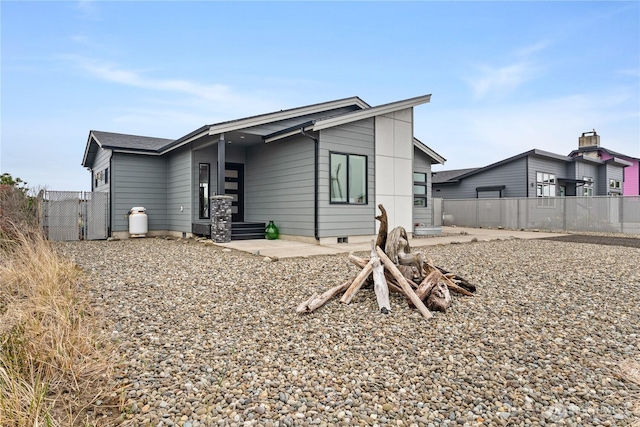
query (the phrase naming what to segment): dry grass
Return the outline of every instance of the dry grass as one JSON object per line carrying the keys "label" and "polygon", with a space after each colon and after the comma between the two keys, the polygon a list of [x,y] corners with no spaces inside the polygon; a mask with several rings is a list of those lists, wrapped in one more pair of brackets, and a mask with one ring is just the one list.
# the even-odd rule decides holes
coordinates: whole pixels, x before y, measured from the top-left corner
{"label": "dry grass", "polygon": [[90,418],[98,418],[93,403],[98,399],[107,400],[110,393],[108,389],[112,366],[109,361],[111,350],[98,332],[100,326],[89,305],[81,271],[72,263],[59,257],[38,231],[22,232],[15,228],[5,235],[13,238],[0,241],[0,339],[0,426],[67,426],[99,424]]}

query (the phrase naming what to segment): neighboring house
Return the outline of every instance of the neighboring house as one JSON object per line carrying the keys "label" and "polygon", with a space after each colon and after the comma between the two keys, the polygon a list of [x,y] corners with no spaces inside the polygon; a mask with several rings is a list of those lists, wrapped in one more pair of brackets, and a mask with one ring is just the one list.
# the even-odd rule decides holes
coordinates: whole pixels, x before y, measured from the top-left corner
{"label": "neighboring house", "polygon": [[82,163],[92,174],[92,191],[109,192],[109,235],[128,238],[128,213],[132,207],[146,207],[149,235],[169,234],[181,236],[208,235],[210,231],[209,199],[215,194],[233,196],[232,220],[236,229],[247,223],[255,223],[264,230],[264,224],[273,219],[283,238],[322,243],[345,242],[375,235],[377,228],[377,204],[383,204],[387,211],[390,227],[403,226],[409,233],[416,223],[433,224],[431,200],[431,164],[444,164],[444,159],[413,136],[413,108],[430,101],[430,94],[372,107],[357,97],[353,97],[204,126],[176,140],[90,131]]}
{"label": "neighboring house", "polygon": [[616,194],[621,190],[623,195],[629,196],[633,195],[637,196],[640,195],[640,159],[619,153],[600,146],[600,137],[594,129],[592,132],[585,132],[579,139],[579,148],[573,151],[568,155],[571,157],[576,157],[580,156],[596,158],[605,161],[609,161],[614,158],[626,160],[630,165],[624,168],[623,178],[622,182],[612,178],[603,184],[608,185],[608,191],[612,193]]}
{"label": "neighboring house", "polygon": [[577,156],[571,157],[534,149],[484,167],[478,168],[432,172],[433,196],[438,198],[453,199],[479,198],[582,196],[591,196],[615,194],[622,195],[622,188],[614,183],[622,182],[624,169],[632,165],[629,161],[616,157],[601,159],[588,156]]}

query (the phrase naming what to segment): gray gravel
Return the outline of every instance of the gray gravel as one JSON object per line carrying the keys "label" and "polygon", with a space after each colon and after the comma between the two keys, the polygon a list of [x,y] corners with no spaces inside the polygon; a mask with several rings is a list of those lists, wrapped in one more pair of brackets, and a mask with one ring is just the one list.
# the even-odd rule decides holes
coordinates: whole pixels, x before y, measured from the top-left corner
{"label": "gray gravel", "polygon": [[90,274],[92,300],[106,312],[112,330],[107,331],[120,348],[122,363],[117,380],[124,387],[128,413],[123,415],[128,425],[207,426],[379,425],[406,426],[626,426],[633,423],[640,408],[640,387],[620,375],[621,361],[640,362],[640,249],[536,240],[510,240],[424,247],[437,265],[461,275],[479,287],[475,297],[454,296],[450,310],[426,320],[397,294],[391,294],[391,314],[379,314],[373,290],[362,289],[348,306],[333,300],[313,314],[295,315],[298,303],[343,281],[358,272],[342,255],[272,261],[191,240],[145,239],[107,242],[55,243],[58,248]]}

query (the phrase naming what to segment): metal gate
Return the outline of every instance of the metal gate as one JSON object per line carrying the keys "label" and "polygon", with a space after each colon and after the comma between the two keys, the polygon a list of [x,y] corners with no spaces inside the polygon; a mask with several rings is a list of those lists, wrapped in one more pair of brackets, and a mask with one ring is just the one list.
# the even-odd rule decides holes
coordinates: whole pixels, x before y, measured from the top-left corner
{"label": "metal gate", "polygon": [[104,192],[48,191],[44,191],[42,197],[42,221],[43,231],[49,240],[58,241],[91,240],[106,239],[108,235],[108,199],[108,193]]}

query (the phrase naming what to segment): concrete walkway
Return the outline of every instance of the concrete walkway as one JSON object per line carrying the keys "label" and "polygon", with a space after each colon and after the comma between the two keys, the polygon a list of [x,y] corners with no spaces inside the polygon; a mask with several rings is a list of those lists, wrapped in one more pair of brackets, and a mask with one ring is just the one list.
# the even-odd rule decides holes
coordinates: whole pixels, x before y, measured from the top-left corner
{"label": "concrete walkway", "polygon": [[[318,245],[287,240],[271,240],[261,239],[259,240],[242,240],[216,245],[263,256],[282,258],[304,257],[366,251],[370,251],[370,242],[354,243],[345,243],[326,245]],[[445,244],[456,242],[461,243],[475,241],[485,241],[514,238],[525,239],[531,239],[560,236],[565,234],[558,233],[477,228],[455,227],[442,227],[442,235],[430,237],[409,239],[411,248],[418,247]]]}

